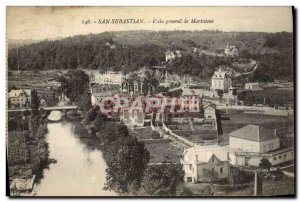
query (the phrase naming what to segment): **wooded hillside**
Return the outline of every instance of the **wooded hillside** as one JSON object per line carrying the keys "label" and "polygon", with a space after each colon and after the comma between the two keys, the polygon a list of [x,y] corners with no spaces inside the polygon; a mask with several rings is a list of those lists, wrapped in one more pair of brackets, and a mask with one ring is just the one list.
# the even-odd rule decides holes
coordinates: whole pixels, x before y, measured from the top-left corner
{"label": "wooded hillside", "polygon": [[79,68],[98,69],[102,71],[111,70],[121,70],[127,73],[138,69],[144,66],[148,66],[161,65],[165,60],[165,51],[172,49],[182,49],[183,57],[179,60],[168,66],[173,69],[175,73],[182,74],[188,74],[205,78],[210,78],[213,72],[220,65],[230,65],[230,62],[223,58],[205,55],[200,55],[193,52],[194,48],[211,51],[217,53],[222,53],[227,44],[234,45],[239,49],[240,57],[253,59],[259,61],[260,67],[255,74],[254,80],[271,81],[277,79],[293,81],[293,37],[292,33],[283,32],[279,33],[252,33],[210,31],[127,31],[125,32],[107,32],[99,34],[93,34],[82,36],[76,36],[54,41],[44,41],[14,48],[9,47],[8,58],[8,66],[9,70],[16,70],[18,66],[18,62],[17,58],[19,57],[19,66],[21,70],[75,69]]}

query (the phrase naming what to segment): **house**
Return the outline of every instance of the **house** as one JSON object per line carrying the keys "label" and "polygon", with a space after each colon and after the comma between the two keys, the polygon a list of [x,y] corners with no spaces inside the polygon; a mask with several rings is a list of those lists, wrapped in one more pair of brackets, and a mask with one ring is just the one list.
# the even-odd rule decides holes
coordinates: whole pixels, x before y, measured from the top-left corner
{"label": "house", "polygon": [[274,133],[271,131],[261,127],[257,125],[248,125],[229,134],[229,144],[231,148],[237,149],[241,149],[245,151],[252,152],[267,152],[278,149],[280,147],[279,143],[279,139],[276,135],[276,130]]}
{"label": "house", "polygon": [[216,105],[215,105],[211,103],[206,103],[206,105],[205,103],[203,107],[204,113],[204,118],[208,120],[217,120],[216,115]]}
{"label": "house", "polygon": [[257,125],[248,125],[229,134],[229,146],[231,150],[234,150],[234,158],[232,158],[232,164],[240,166],[258,166],[262,158],[268,159],[272,165],[275,165],[295,159],[294,158],[294,153],[293,148],[280,148],[280,140],[277,136],[277,130],[271,131]]}
{"label": "house", "polygon": [[104,97],[107,97],[118,96],[120,90],[120,86],[116,84],[101,84],[95,83],[97,84],[92,84],[91,89],[91,99],[92,105],[100,105],[101,102]]}
{"label": "house", "polygon": [[132,79],[124,79],[124,80],[121,84],[121,93],[124,94],[136,95],[149,93],[152,94],[154,93],[155,89],[153,85],[149,83],[146,83],[146,84],[141,81],[136,80]]}
{"label": "house", "polygon": [[239,56],[238,49],[234,46],[229,46],[229,45],[228,43],[224,51],[224,52],[226,56],[237,57]]}
{"label": "house", "polygon": [[216,71],[215,71],[211,79],[212,83],[212,90],[222,90],[223,92],[227,92],[229,87],[231,86],[232,82],[231,83],[231,78],[229,72],[227,71],[222,70],[222,68],[220,68]]}
{"label": "house", "polygon": [[138,126],[142,127],[143,126],[150,125],[152,118],[152,111],[147,112],[145,111],[146,105],[146,99],[145,97],[141,97],[142,109],[142,111],[139,110],[134,108],[132,110],[131,107],[134,102],[134,98],[131,97],[131,99],[129,99],[128,106],[120,109],[119,113],[119,117],[121,121],[123,121],[124,124],[131,126]]}
{"label": "house", "polygon": [[146,114],[143,112],[137,110],[123,109],[122,109],[120,113],[120,119],[125,125],[138,126],[142,127],[148,125],[150,125],[152,116],[151,114]]}
{"label": "house", "polygon": [[262,90],[259,85],[259,83],[245,83],[245,90],[249,90],[256,91]]}
{"label": "house", "polygon": [[191,182],[195,183],[202,182],[212,182],[224,179],[229,179],[230,175],[229,156],[227,151],[216,145],[205,146],[201,146],[197,145],[187,149],[185,149],[182,155],[181,163],[183,167],[185,173],[184,180],[186,182]]}
{"label": "house", "polygon": [[95,83],[104,84],[110,84],[121,85],[124,78],[123,74],[120,72],[108,71],[103,74],[101,73],[96,73],[94,76],[95,80],[94,78]]}
{"label": "house", "polygon": [[8,100],[9,104],[8,107],[18,108],[23,107],[30,107],[31,99],[31,90],[29,89],[21,89],[17,90],[11,90],[8,94]]}
{"label": "house", "polygon": [[165,54],[166,62],[169,62],[175,59],[176,58],[181,58],[182,56],[181,51],[179,50],[175,50],[173,51],[167,51]]}

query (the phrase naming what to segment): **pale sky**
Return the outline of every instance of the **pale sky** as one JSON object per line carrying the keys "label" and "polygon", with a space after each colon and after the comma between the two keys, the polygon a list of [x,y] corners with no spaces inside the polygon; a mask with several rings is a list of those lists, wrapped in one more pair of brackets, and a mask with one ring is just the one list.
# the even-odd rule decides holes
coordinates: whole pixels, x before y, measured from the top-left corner
{"label": "pale sky", "polygon": [[[7,39],[25,39],[40,40],[50,38],[64,37],[94,33],[99,33],[107,31],[144,30],[204,30],[218,29],[224,31],[266,32],[278,32],[282,31],[293,32],[292,7],[7,7]],[[90,24],[86,25],[82,24],[82,20],[115,19],[143,19],[145,23],[137,24]],[[153,19],[172,20],[188,19],[189,23],[179,23],[173,24],[157,23],[153,23]],[[213,23],[190,23],[190,19],[214,20]]]}

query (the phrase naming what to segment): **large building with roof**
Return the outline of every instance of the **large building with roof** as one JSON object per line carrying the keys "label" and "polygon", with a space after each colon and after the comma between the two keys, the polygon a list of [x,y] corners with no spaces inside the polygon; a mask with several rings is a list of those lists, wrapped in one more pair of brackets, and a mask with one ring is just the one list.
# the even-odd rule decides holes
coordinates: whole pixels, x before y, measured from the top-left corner
{"label": "large building with roof", "polygon": [[222,70],[222,68],[220,68],[216,71],[215,71],[211,79],[212,83],[212,90],[223,90],[223,92],[227,92],[229,87],[231,86],[232,82],[231,83],[231,78],[229,72],[227,71]]}
{"label": "large building with roof", "polygon": [[[274,166],[280,165],[280,164],[294,160],[294,147],[281,147],[279,138],[276,131],[269,130],[257,125],[247,125],[229,134],[229,145],[222,146],[220,145],[212,145],[204,146],[196,145],[190,148],[186,149],[183,153],[181,161],[185,174],[185,182],[194,182],[194,183],[206,181],[212,181],[219,179],[227,178],[230,174],[229,169],[229,164],[235,166],[244,167],[251,166],[258,167],[263,158],[268,160]],[[208,177],[209,173],[215,177],[211,179]]]}
{"label": "large building with roof", "polygon": [[244,166],[259,166],[261,159],[264,158],[268,159],[273,166],[289,161],[294,160],[294,152],[292,147],[288,148],[282,148],[280,144],[280,140],[277,134],[276,130],[268,130],[260,126],[256,125],[248,125],[229,134],[229,149],[231,150],[232,156],[231,162],[233,165]]}
{"label": "large building with roof", "polygon": [[276,129],[274,132],[261,127],[257,125],[248,125],[235,131],[229,134],[229,144],[231,148],[237,149],[241,149],[245,151],[254,152],[268,152],[280,148],[279,138],[276,135]]}

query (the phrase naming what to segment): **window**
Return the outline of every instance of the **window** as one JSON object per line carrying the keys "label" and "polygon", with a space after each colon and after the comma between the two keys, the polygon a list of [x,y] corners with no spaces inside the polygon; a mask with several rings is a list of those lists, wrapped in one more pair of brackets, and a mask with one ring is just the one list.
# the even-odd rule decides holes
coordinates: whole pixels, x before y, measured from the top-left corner
{"label": "window", "polygon": [[280,155],[279,158],[280,159],[283,157]]}
{"label": "window", "polygon": [[214,162],[214,157],[212,157],[212,162]]}
{"label": "window", "polygon": [[220,173],[223,173],[223,167],[220,168]]}
{"label": "window", "polygon": [[284,158],[286,158],[287,154],[284,154]]}
{"label": "window", "polygon": [[277,158],[275,157],[272,159],[277,160]]}
{"label": "window", "polygon": [[192,164],[189,164],[189,168],[191,171],[192,167]]}

